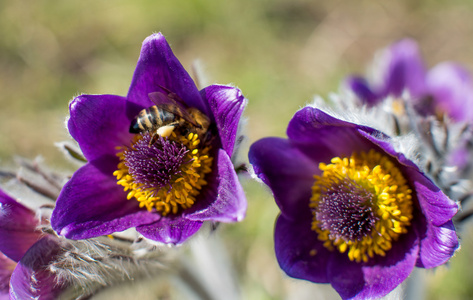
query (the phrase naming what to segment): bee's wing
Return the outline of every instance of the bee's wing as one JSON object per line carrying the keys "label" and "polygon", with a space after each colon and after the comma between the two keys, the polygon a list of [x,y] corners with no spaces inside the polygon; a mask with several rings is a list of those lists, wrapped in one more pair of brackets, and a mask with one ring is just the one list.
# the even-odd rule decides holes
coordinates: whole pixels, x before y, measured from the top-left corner
{"label": "bee's wing", "polygon": [[185,104],[182,99],[181,99],[175,94],[174,93],[170,94],[165,94],[161,92],[153,92],[148,94],[149,99],[157,106],[163,104],[169,104],[177,106],[185,110]]}
{"label": "bee's wing", "polygon": [[196,127],[200,128],[201,126],[196,123],[193,117],[189,114],[185,108],[179,105],[175,105],[178,103],[168,104],[170,103],[162,103],[155,105],[160,109],[169,112],[177,116],[178,116]]}
{"label": "bee's wing", "polygon": [[164,89],[169,92],[167,95],[161,92],[157,92],[149,93],[148,95],[151,101],[159,108],[174,114],[182,118],[186,121],[195,126],[200,128],[201,126],[197,124],[194,119],[187,111],[186,106],[182,99],[175,94],[162,87]]}
{"label": "bee's wing", "polygon": [[178,96],[178,95],[167,88],[163,86],[159,85],[159,87],[165,92],[153,92],[148,94],[149,97],[152,102],[156,105],[158,105],[164,103],[170,103],[180,107],[184,109],[187,106],[183,100],[183,99]]}

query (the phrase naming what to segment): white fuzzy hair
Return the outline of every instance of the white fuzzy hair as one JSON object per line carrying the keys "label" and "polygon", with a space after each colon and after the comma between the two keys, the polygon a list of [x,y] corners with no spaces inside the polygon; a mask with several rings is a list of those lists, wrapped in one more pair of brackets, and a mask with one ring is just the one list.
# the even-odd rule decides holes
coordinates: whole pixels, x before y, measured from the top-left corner
{"label": "white fuzzy hair", "polygon": [[162,252],[157,251],[138,257],[135,255],[130,243],[117,241],[107,237],[102,237],[85,240],[80,240],[74,241],[60,238],[63,245],[61,253],[57,259],[49,265],[49,269],[56,277],[57,283],[66,283],[66,285],[74,287],[69,293],[76,293],[82,295],[90,295],[101,288],[115,285],[121,282],[128,281],[153,276],[158,276],[166,272],[168,263],[166,255]]}
{"label": "white fuzzy hair", "polygon": [[[423,165],[422,161],[418,154],[421,146],[419,139],[412,131],[405,133],[401,135],[397,135],[395,131],[395,116],[392,109],[393,103],[396,99],[389,97],[383,101],[381,105],[370,107],[364,105],[360,105],[354,94],[347,91],[341,91],[339,94],[333,93],[329,95],[328,102],[319,96],[315,97],[313,102],[307,106],[323,110],[326,113],[338,119],[359,125],[370,127],[379,131],[390,137],[388,141],[393,146],[395,151],[402,154],[412,161],[421,166]],[[375,138],[386,140],[381,134]]]}

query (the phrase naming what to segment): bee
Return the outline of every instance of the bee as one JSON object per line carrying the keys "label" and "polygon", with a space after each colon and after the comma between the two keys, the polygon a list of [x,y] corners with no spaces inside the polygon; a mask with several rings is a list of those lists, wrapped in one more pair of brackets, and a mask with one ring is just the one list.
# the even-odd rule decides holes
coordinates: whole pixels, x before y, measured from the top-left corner
{"label": "bee", "polygon": [[167,93],[155,92],[148,95],[150,99],[155,105],[142,110],[139,113],[132,121],[128,132],[133,133],[151,132],[152,136],[149,146],[156,142],[159,137],[169,137],[174,130],[179,130],[179,133],[184,135],[191,132],[199,135],[200,139],[207,138],[210,121],[208,117],[196,108],[187,106],[182,99],[175,94],[164,88]]}

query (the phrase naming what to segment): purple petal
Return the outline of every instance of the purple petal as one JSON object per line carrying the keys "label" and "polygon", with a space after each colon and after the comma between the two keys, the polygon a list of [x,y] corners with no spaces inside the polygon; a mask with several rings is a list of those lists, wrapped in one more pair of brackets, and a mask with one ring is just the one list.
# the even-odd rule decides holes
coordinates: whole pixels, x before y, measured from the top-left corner
{"label": "purple petal", "polygon": [[196,107],[207,115],[211,115],[207,103],[203,101],[195,84],[192,79],[175,56],[165,38],[161,33],[157,33],[150,36],[144,40],[140,55],[127,97],[129,101],[147,107],[154,105],[149,99],[148,94],[159,91],[164,92],[162,87],[178,95],[188,105],[192,107]]}
{"label": "purple petal", "polygon": [[387,252],[385,257],[379,256],[375,256],[367,263],[357,263],[349,260],[346,254],[333,255],[327,267],[330,283],[343,299],[376,299],[386,295],[400,284],[407,278],[414,268],[419,250],[419,245],[416,232],[413,230],[407,234],[402,235],[399,240],[393,243],[393,247]]}
{"label": "purple petal", "polygon": [[406,88],[415,97],[425,94],[425,68],[416,42],[410,39],[404,39],[390,46],[386,52],[386,68],[381,71],[384,79],[382,89],[382,94],[385,95],[391,94],[399,97]]}
{"label": "purple petal", "polygon": [[109,234],[140,225],[152,223],[159,219],[159,215],[138,207],[138,202],[133,199],[127,200],[123,187],[119,186],[112,174],[116,169],[119,159],[115,157],[103,157],[99,160],[90,162],[78,169],[64,187],[59,197],[51,218],[52,228],[61,235],[73,239],[84,239]]}
{"label": "purple petal", "polygon": [[198,221],[193,221],[180,217],[172,217],[170,218],[164,217],[158,221],[151,224],[139,226],[135,229],[145,237],[155,241],[160,242],[166,244],[178,245],[183,243],[193,235],[199,230],[203,223],[204,222]]}
{"label": "purple petal", "polygon": [[290,140],[297,143],[298,148],[318,164],[320,162],[328,162],[335,156],[343,157],[351,156],[353,152],[366,151],[373,148],[373,144],[366,139],[361,133],[362,132],[379,136],[384,136],[382,133],[368,127],[354,124],[337,119],[318,109],[311,107],[305,107],[297,112],[288,125],[287,134]]}
{"label": "purple petal", "polygon": [[0,252],[0,300],[9,299],[9,284],[11,275],[16,265],[16,263]]}
{"label": "purple petal", "polygon": [[233,87],[220,85],[212,85],[202,90],[201,94],[204,99],[206,99],[214,116],[223,149],[227,152],[228,156],[232,157],[239,122],[244,109],[247,104],[247,101],[244,97],[239,89]]}
{"label": "purple petal", "polygon": [[55,275],[50,270],[48,266],[61,253],[61,247],[58,240],[50,236],[45,236],[30,248],[18,264],[12,274],[10,285],[10,295],[11,299],[19,300],[28,299],[39,299],[50,300],[57,299],[60,293],[65,287],[62,283],[57,282]]}
{"label": "purple petal", "polygon": [[34,212],[28,209],[0,190],[0,251],[16,262],[20,260],[28,249],[38,240],[41,233],[35,229],[39,225],[39,221],[35,218]]}
{"label": "purple petal", "polygon": [[243,220],[246,214],[247,202],[243,189],[239,181],[230,158],[224,150],[219,149],[214,166],[217,168],[217,172],[214,172],[215,179],[206,179],[209,183],[208,187],[204,188],[203,195],[196,202],[185,217],[190,220],[199,221],[237,222]]}
{"label": "purple petal", "polygon": [[408,171],[409,180],[413,186],[423,214],[427,220],[428,223],[431,223],[435,226],[441,226],[451,220],[458,210],[458,206],[454,201],[450,199],[431,181],[418,171],[407,169]]}
{"label": "purple petal", "polygon": [[[9,293],[9,287],[7,284],[7,289],[6,292],[2,291],[0,291],[0,300],[11,300]],[[6,283],[8,284],[9,282]]]}
{"label": "purple petal", "polygon": [[362,102],[363,104],[367,104],[368,106],[372,106],[377,104],[382,98],[377,95],[372,89],[369,85],[365,78],[357,76],[352,76],[347,78],[345,83],[351,91],[353,91]]}
{"label": "purple petal", "polygon": [[466,69],[459,65],[452,63],[442,63],[431,69],[427,75],[427,85],[436,107],[436,112],[441,113],[445,113],[451,118],[458,122],[461,121],[472,122],[473,118],[473,82],[470,74]]}
{"label": "purple petal", "polygon": [[[359,134],[367,140],[372,143],[371,147],[376,149],[381,152],[383,152],[389,155],[398,161],[402,165],[408,168],[407,170],[413,171],[413,174],[419,175],[423,178],[427,178],[423,174],[419,169],[417,165],[410,160],[402,153],[397,152],[391,142],[391,138],[380,134],[379,132],[369,133],[359,129]],[[405,173],[410,173],[406,171]]]}
{"label": "purple petal", "polygon": [[308,206],[298,217],[295,221],[288,220],[282,215],[279,216],[276,222],[274,237],[275,243],[275,251],[278,262],[281,268],[291,277],[307,280],[317,283],[328,283],[327,270],[327,265],[332,253],[324,247],[322,243],[318,240],[316,232],[311,230],[311,213]]}
{"label": "purple petal", "polygon": [[319,172],[318,166],[318,162],[312,160],[305,155],[289,140],[273,137],[275,138],[265,138],[258,141],[251,145],[249,152],[249,160],[252,165],[257,176],[272,190],[277,204],[280,208],[283,215],[288,219],[297,218],[297,213],[302,210],[308,209],[311,192],[311,188],[314,183],[313,175]]}
{"label": "purple petal", "polygon": [[74,99],[70,104],[70,118],[68,121],[68,128],[71,135],[78,143],[85,157],[90,161],[95,159],[103,155],[115,154],[117,152],[116,147],[130,144],[132,136],[128,132],[131,121],[131,117],[127,117],[127,109],[130,109],[129,105],[124,97],[109,95],[82,95]]}
{"label": "purple petal", "polygon": [[435,226],[431,224],[427,224],[427,231],[423,232],[422,228],[419,228],[420,232],[420,238],[421,240],[419,256],[417,262],[417,267],[430,268],[436,267],[448,261],[459,247],[458,237],[457,237],[453,223],[450,221],[440,226]]}

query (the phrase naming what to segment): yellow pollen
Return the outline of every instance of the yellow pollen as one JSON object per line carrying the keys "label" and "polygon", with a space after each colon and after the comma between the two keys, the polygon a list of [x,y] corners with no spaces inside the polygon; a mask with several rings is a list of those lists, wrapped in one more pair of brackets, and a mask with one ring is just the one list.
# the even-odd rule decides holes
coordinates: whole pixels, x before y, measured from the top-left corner
{"label": "yellow pollen", "polygon": [[[312,230],[316,231],[319,239],[325,247],[332,251],[336,249],[341,253],[347,253],[350,260],[358,262],[366,262],[375,255],[384,256],[392,247],[392,243],[396,241],[401,234],[407,233],[407,229],[413,216],[412,191],[403,175],[391,158],[371,149],[369,152],[354,153],[348,158],[333,157],[330,164],[320,163],[318,168],[322,171],[321,175],[314,175],[315,182],[312,188],[312,196],[310,200],[310,207],[313,213]],[[322,229],[322,222],[316,218],[317,209],[327,191],[343,182],[353,182],[372,195],[371,202],[362,205],[370,205],[375,217],[375,222],[370,232],[359,238],[352,240],[331,234],[330,229]]]}
{"label": "yellow pollen", "polygon": [[185,146],[188,150],[184,160],[188,163],[183,163],[180,167],[180,174],[176,175],[171,181],[169,185],[159,188],[144,188],[142,184],[135,181],[124,162],[124,152],[127,150],[133,150],[133,146],[138,141],[143,138],[141,135],[136,135],[131,147],[121,146],[117,155],[120,160],[117,170],[112,174],[117,178],[117,184],[123,186],[124,190],[128,191],[127,198],[129,200],[133,198],[139,202],[139,206],[145,208],[149,211],[155,210],[159,212],[164,216],[170,214],[176,214],[181,209],[188,209],[194,204],[201,189],[208,183],[204,179],[206,174],[212,172],[212,166],[213,158],[209,157],[210,146],[206,146],[202,148],[198,148],[200,140],[197,134],[190,133],[186,138],[173,132],[168,138]]}

